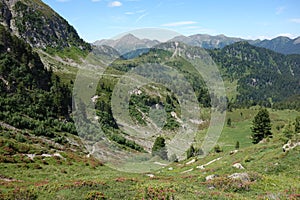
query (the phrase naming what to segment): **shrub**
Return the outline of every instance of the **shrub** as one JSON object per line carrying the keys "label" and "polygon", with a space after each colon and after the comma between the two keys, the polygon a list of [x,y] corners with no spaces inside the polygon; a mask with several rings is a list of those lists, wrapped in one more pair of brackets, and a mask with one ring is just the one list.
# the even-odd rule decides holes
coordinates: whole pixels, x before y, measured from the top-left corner
{"label": "shrub", "polygon": [[168,159],[166,147],[165,140],[163,137],[159,136],[160,137],[157,137],[153,145],[152,150],[152,156],[156,156],[156,155],[160,157],[165,160],[167,160]]}
{"label": "shrub", "polygon": [[89,191],[86,196],[85,199],[88,200],[103,200],[107,199],[104,195],[104,194],[98,191]]}
{"label": "shrub", "polygon": [[169,159],[170,162],[178,162],[178,158],[177,158],[176,154],[172,154]]}
{"label": "shrub", "polygon": [[239,149],[240,148],[240,144],[238,140],[235,145],[235,149]]}
{"label": "shrub", "polygon": [[195,149],[192,144],[189,149],[188,149],[186,153],[187,155],[187,159],[188,159],[195,156]]}
{"label": "shrub", "polygon": [[223,151],[219,145],[216,145],[214,148],[214,152],[218,153],[223,152]]}

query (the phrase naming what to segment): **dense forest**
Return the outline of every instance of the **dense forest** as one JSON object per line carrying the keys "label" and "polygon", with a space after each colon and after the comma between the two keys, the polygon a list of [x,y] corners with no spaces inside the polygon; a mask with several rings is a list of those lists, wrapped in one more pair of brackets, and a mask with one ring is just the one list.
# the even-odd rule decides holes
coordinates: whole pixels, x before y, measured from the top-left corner
{"label": "dense forest", "polygon": [[[229,79],[231,81],[237,80],[237,90],[238,94],[235,105],[239,107],[258,105],[270,107],[275,103],[283,101],[287,98],[300,93],[299,81],[300,73],[300,55],[285,55],[277,53],[267,49],[253,46],[246,42],[239,42],[234,44],[227,46],[222,49],[211,50],[210,54],[214,60],[220,67],[223,75],[225,79]],[[281,108],[287,108],[282,103]]]}
{"label": "dense forest", "polygon": [[27,44],[15,36],[13,36],[2,26],[0,26],[0,88],[1,94],[0,98],[1,110],[0,120],[17,128],[27,131],[31,131],[36,135],[43,135],[51,137],[55,137],[55,132],[69,132],[76,134],[75,128],[70,117],[72,107],[71,102],[71,93],[70,86],[62,83],[59,77],[53,74],[52,69],[46,69],[40,59],[37,53],[33,52],[32,48]]}

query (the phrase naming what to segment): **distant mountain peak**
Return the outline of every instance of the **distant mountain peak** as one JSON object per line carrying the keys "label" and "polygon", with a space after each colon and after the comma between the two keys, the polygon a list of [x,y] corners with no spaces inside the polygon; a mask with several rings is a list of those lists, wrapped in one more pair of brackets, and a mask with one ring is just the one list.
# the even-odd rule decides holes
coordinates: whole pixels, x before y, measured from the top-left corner
{"label": "distant mountain peak", "polygon": [[155,40],[145,39],[141,39],[130,33],[119,38],[114,40],[115,39],[102,40],[94,42],[93,44],[97,46],[102,45],[106,45],[115,48],[121,55],[126,54],[132,51],[134,51],[140,49],[150,48],[160,43],[159,41]]}

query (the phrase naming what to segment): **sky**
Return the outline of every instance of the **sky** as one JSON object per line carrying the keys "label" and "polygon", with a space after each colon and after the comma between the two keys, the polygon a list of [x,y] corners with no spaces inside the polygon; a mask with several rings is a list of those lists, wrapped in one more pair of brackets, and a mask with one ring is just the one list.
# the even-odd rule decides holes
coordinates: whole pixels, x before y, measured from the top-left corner
{"label": "sky", "polygon": [[300,0],[184,0],[120,0],[116,1],[112,0],[42,0],[74,26],[81,37],[88,42],[93,42],[97,40],[113,38],[115,36],[132,30],[144,28],[154,28],[171,30],[183,35],[204,34],[216,35],[221,34],[233,37],[240,37],[246,39],[270,39],[279,36],[286,36],[293,38],[300,36]]}

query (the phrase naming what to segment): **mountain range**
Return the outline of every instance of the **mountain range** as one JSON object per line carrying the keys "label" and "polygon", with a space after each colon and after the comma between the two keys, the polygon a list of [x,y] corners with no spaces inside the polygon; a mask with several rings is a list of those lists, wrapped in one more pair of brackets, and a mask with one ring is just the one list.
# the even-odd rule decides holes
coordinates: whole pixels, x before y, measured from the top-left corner
{"label": "mountain range", "polygon": [[[235,42],[246,41],[253,45],[258,47],[262,47],[276,52],[284,54],[300,54],[300,37],[293,39],[287,37],[281,36],[268,40],[249,40],[240,38],[232,37],[228,37],[224,35],[219,35],[213,36],[206,34],[195,34],[197,35],[185,36],[176,36],[168,41],[176,41],[181,42],[187,44],[191,46],[196,46],[201,47],[207,49],[223,48],[228,45],[235,43]],[[131,50],[146,48],[150,48],[156,45],[161,42],[156,40],[140,39],[132,34],[128,34],[116,40],[111,39],[107,40],[104,39],[94,42],[93,45],[107,45],[112,47],[119,51],[122,54],[129,52]]]}

